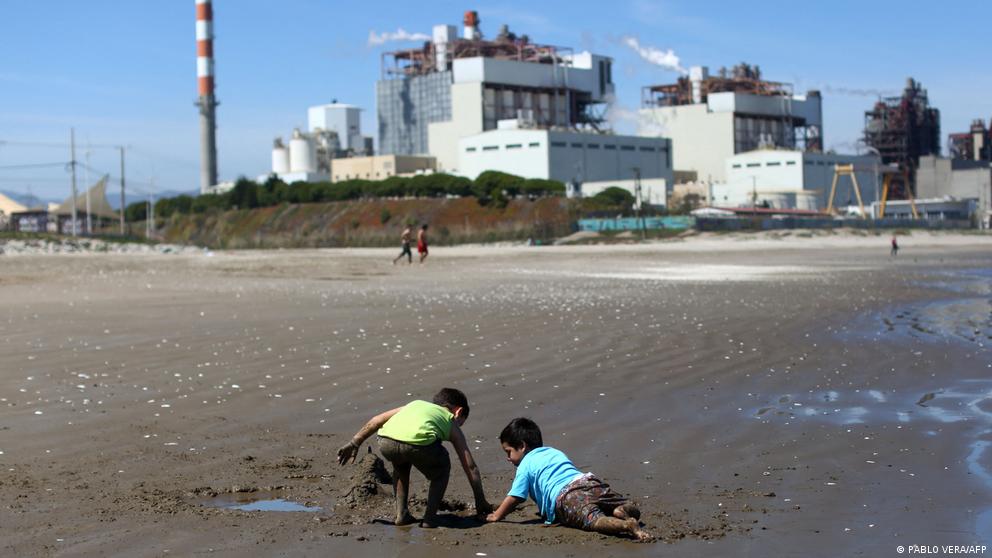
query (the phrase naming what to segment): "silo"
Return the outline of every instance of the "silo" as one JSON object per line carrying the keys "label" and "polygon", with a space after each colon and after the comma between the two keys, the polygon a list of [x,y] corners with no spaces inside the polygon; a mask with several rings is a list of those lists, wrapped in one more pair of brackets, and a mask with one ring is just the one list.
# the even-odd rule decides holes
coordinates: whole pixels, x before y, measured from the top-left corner
{"label": "silo", "polygon": [[276,138],[273,143],[272,158],[272,172],[281,175],[289,172],[290,167],[289,158],[289,152],[282,142],[282,138]]}
{"label": "silo", "polygon": [[314,148],[310,140],[299,131],[299,129],[295,129],[289,147],[289,154],[290,172],[296,173],[303,172],[315,172],[314,153]]}

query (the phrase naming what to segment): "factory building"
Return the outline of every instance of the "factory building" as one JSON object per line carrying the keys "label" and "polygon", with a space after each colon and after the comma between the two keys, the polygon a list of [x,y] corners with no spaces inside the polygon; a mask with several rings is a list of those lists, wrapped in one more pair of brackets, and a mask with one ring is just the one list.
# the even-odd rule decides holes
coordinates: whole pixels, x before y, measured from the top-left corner
{"label": "factory building", "polygon": [[889,199],[909,199],[914,191],[915,173],[921,156],[940,154],[939,110],[930,106],[927,91],[912,78],[908,78],[902,96],[880,99],[865,115],[864,142],[880,154],[883,164],[896,166],[899,175],[906,177],[907,183],[896,182],[889,194]]}
{"label": "factory building", "polygon": [[351,157],[334,159],[331,164],[331,182],[337,182],[354,179],[375,180],[383,180],[392,176],[408,176],[433,172],[437,166],[434,157],[423,156],[379,155],[364,157]]}
{"label": "factory building", "polygon": [[789,84],[763,80],[759,67],[741,64],[729,70],[721,69],[717,76],[710,75],[707,67],[694,67],[674,84],[650,86],[642,89],[642,105],[639,135],[656,135],[659,130],[672,140],[674,168],[680,171],[695,171],[700,182],[726,182],[727,160],[734,155],[765,147],[773,147],[814,152],[823,151],[822,100],[818,91],[809,91],[807,95],[794,95]]}
{"label": "factory building", "polygon": [[992,228],[992,166],[989,161],[954,159],[931,156],[922,156],[916,171],[916,186],[918,197],[935,199],[969,201],[973,202],[973,213],[967,217],[972,219],[979,228],[986,229]]}
{"label": "factory building", "polygon": [[[294,129],[287,146],[279,136],[273,142],[271,172],[287,183],[331,181],[331,163],[333,159],[372,155],[372,139],[361,134],[360,119],[360,107],[336,103],[309,107],[308,112],[308,132]],[[268,175],[258,178],[263,182]]]}
{"label": "factory building", "polygon": [[992,161],[992,134],[982,119],[974,119],[969,132],[949,134],[948,138],[950,158],[958,160],[973,161]]}
{"label": "factory building", "polygon": [[[712,204],[721,207],[762,207],[821,211],[827,208],[837,166],[853,165],[853,170],[859,187],[862,204],[867,207],[878,198],[880,185],[878,179],[879,159],[874,156],[859,156],[815,153],[793,150],[771,149],[738,154],[727,159],[725,169],[726,183],[712,185]],[[833,202],[834,207],[857,206],[858,198],[851,175],[839,175]]]}
{"label": "factory building", "polygon": [[437,160],[438,171],[461,174],[459,139],[497,129],[498,121],[521,118],[541,128],[597,128],[602,122],[601,114],[613,92],[611,58],[586,52],[574,53],[567,49],[534,43],[526,36],[516,36],[504,26],[493,40],[483,40],[476,12],[466,12],[463,35],[459,37],[453,25],[434,26],[432,40],[418,48],[385,53],[382,59],[382,76],[376,87],[380,153],[386,154],[435,156]]}
{"label": "factory building", "polygon": [[460,174],[473,179],[486,170],[495,170],[532,178],[551,179],[574,185],[613,180],[632,180],[639,171],[641,178],[661,178],[671,185],[673,174],[671,164],[671,140],[666,139],[520,127],[519,120],[500,121],[500,129],[488,131],[462,138],[458,144]]}

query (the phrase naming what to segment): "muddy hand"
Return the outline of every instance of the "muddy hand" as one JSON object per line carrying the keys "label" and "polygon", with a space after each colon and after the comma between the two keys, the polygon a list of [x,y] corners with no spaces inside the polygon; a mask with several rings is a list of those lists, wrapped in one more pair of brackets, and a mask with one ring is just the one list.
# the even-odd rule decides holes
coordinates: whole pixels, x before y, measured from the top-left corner
{"label": "muddy hand", "polygon": [[350,442],[339,449],[337,453],[338,458],[338,462],[341,466],[347,464],[349,460],[354,461],[357,455],[359,447],[352,442]]}

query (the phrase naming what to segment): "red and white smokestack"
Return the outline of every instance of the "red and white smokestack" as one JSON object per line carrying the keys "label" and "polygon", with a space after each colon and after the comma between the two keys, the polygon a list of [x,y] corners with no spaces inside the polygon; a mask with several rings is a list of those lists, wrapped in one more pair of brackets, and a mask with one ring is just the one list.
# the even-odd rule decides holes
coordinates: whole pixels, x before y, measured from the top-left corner
{"label": "red and white smokestack", "polygon": [[477,11],[465,11],[463,21],[464,27],[463,34],[463,38],[467,40],[476,40],[481,39],[481,34],[479,30],[479,19]]}
{"label": "red and white smokestack", "polygon": [[196,4],[197,79],[198,83],[198,99],[196,103],[200,110],[201,120],[201,193],[206,193],[209,188],[217,184],[216,135],[216,115],[215,110],[217,103],[214,92],[213,21],[212,0],[195,0]]}

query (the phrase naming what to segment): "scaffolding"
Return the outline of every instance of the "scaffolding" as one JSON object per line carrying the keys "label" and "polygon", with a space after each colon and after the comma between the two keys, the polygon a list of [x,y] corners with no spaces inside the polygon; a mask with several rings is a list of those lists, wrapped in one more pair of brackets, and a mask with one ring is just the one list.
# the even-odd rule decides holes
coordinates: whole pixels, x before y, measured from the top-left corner
{"label": "scaffolding", "polygon": [[940,155],[939,111],[929,105],[927,91],[910,77],[902,96],[885,98],[877,102],[873,108],[865,113],[865,143],[877,150],[884,164],[896,165],[901,174],[905,176],[904,187],[896,187],[892,193],[894,199],[909,199],[915,192],[915,171],[919,164],[919,157],[927,155]]}

